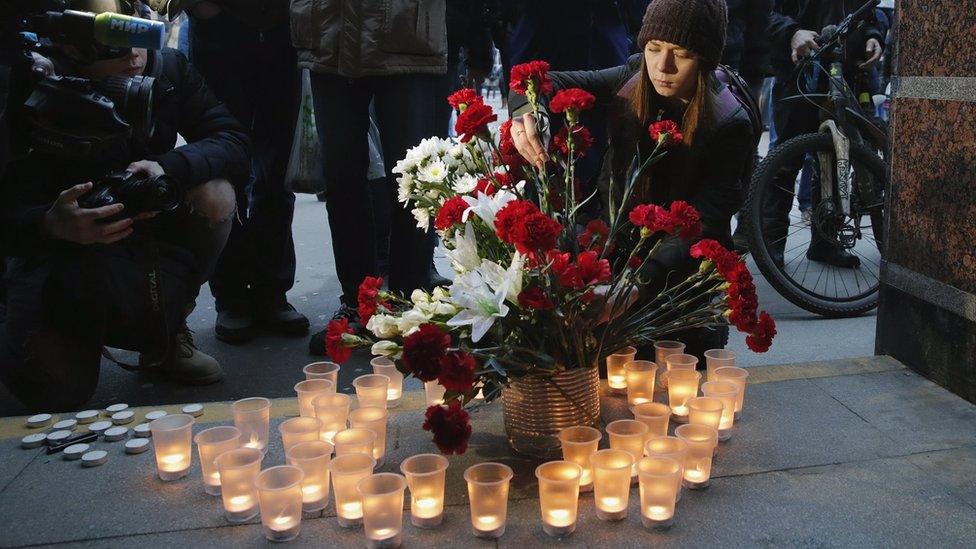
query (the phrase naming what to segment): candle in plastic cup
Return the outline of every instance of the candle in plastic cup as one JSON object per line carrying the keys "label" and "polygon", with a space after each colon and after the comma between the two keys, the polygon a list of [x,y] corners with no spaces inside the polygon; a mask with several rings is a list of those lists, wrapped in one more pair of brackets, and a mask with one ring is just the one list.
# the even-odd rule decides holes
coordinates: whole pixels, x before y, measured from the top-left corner
{"label": "candle in plastic cup", "polygon": [[349,415],[349,422],[352,427],[372,430],[376,435],[373,448],[373,456],[380,464],[385,456],[388,412],[385,406],[383,407],[366,407],[351,411]]}
{"label": "candle in plastic cup", "polygon": [[[662,340],[654,343],[655,355],[655,362],[661,370],[661,373],[667,371],[667,364],[666,359],[671,355],[684,353],[685,347],[684,343],[673,341]],[[659,388],[666,388],[666,375],[658,375],[657,380]]]}
{"label": "candle in plastic cup", "polygon": [[723,349],[712,349],[704,352],[704,356],[706,361],[707,381],[714,381],[713,373],[716,369],[724,367],[734,367],[736,359],[735,352]]}
{"label": "candle in plastic cup", "polygon": [[333,438],[336,456],[357,453],[363,453],[372,456],[374,446],[376,439],[376,433],[369,429],[357,428],[350,428],[338,432]]}
{"label": "candle in plastic cup", "polygon": [[672,411],[672,420],[678,423],[687,423],[688,415],[687,400],[698,395],[698,386],[701,376],[696,370],[673,370],[668,373],[668,387],[669,405]]}
{"label": "candle in plastic cup", "polygon": [[722,367],[716,369],[714,373],[709,375],[709,381],[724,381],[732,383],[736,385],[738,389],[736,397],[735,411],[734,418],[736,421],[740,419],[744,400],[744,396],[749,374],[748,370],[736,367]]}
{"label": "candle in plastic cup", "polygon": [[629,452],[633,458],[633,462],[631,472],[631,478],[636,482],[636,463],[643,455],[644,444],[648,437],[648,427],[644,423],[634,420],[623,419],[611,422],[606,427],[606,431],[608,435],[611,448]]}
{"label": "candle in plastic cup", "polygon": [[335,387],[331,380],[325,379],[314,379],[301,381],[294,386],[298,400],[300,417],[315,417],[313,402],[315,398],[326,394],[335,393]]}
{"label": "candle in plastic cup", "polygon": [[582,471],[580,483],[580,491],[587,492],[592,490],[592,469],[589,462],[590,456],[593,452],[597,451],[602,435],[598,429],[587,426],[574,426],[562,429],[558,436],[561,444],[563,460],[575,463],[581,467]]}
{"label": "candle in plastic cup", "polygon": [[220,454],[215,460],[221,478],[221,496],[226,518],[230,523],[239,523],[249,520],[258,514],[259,505],[257,492],[254,485],[254,481],[260,470],[263,455],[261,451],[255,448],[238,448]]}
{"label": "candle in plastic cup", "polygon": [[420,454],[408,458],[401,463],[400,469],[405,477],[410,491],[411,505],[411,521],[414,526],[428,528],[440,525],[443,519],[444,496],[446,473],[449,463],[445,457],[435,454]]}
{"label": "candle in plastic cup", "polygon": [[232,405],[235,426],[241,431],[241,446],[256,449],[264,453],[266,450],[269,438],[270,412],[271,400],[261,397],[252,397],[236,401]]}
{"label": "candle in plastic cup", "polygon": [[372,369],[374,374],[384,375],[389,378],[389,385],[387,391],[387,407],[392,408],[400,405],[402,398],[404,375],[397,370],[394,362],[390,359],[386,357],[376,357],[371,360]]}
{"label": "candle in plastic cup", "polygon": [[[678,370],[696,370],[699,361],[696,356],[682,353],[675,353],[668,356],[665,360],[665,368],[667,372]],[[665,380],[664,387],[667,388],[667,380]],[[670,374],[668,373],[665,377]]]}
{"label": "candle in plastic cup", "polygon": [[378,374],[368,374],[357,377],[352,383],[356,391],[359,408],[376,407],[387,408],[388,391],[390,384],[390,378],[384,375]]}
{"label": "candle in plastic cup", "polygon": [[735,404],[738,393],[738,386],[728,381],[711,381],[702,384],[702,392],[706,396],[718,399],[723,403],[723,409],[718,429],[718,440],[725,441],[731,438],[734,421],[734,414]]}
{"label": "candle in plastic cup", "polygon": [[331,475],[337,520],[340,526],[347,528],[359,526],[362,522],[363,514],[362,499],[357,487],[359,481],[371,475],[376,462],[371,456],[361,453],[354,453],[334,457],[329,466]]}
{"label": "candle in plastic cup", "polygon": [[329,466],[334,448],[331,443],[320,441],[308,441],[293,445],[286,453],[286,463],[302,470],[304,474],[301,487],[302,493],[302,512],[312,513],[320,511],[328,506],[330,491],[330,483]]}
{"label": "candle in plastic cup", "polygon": [[634,406],[633,413],[636,420],[641,422],[648,426],[648,436],[663,436],[667,435],[671,415],[671,411],[670,407],[662,403],[649,402]]}
{"label": "candle in plastic cup", "polygon": [[366,546],[370,549],[395,549],[400,547],[402,543],[403,514],[404,492],[407,484],[401,475],[390,473],[378,473],[358,481],[357,488],[362,498],[363,510],[363,525],[367,541]]}
{"label": "candle in plastic cup", "polygon": [[216,457],[225,452],[240,447],[240,430],[231,426],[218,426],[201,431],[194,437],[200,460],[204,487],[207,494],[214,495],[220,495],[221,491],[220,475],[215,463]]}
{"label": "candle in plastic cup", "polygon": [[317,396],[313,401],[313,408],[315,413],[315,417],[320,421],[320,434],[322,440],[331,443],[335,434],[340,431],[346,429],[348,416],[351,400],[351,396],[341,393],[336,393]]}
{"label": "candle in plastic cup", "polygon": [[270,541],[279,542],[290,541],[300,534],[303,504],[302,482],[304,474],[298,467],[283,465],[269,468],[259,473],[255,480],[260,506],[261,520],[265,536]]}
{"label": "candle in plastic cup", "polygon": [[634,360],[629,362],[625,365],[625,369],[627,381],[627,393],[628,403],[631,409],[636,405],[653,402],[657,366],[654,362],[642,360]]}
{"label": "candle in plastic cup", "polygon": [[626,394],[628,385],[625,366],[628,362],[633,361],[637,351],[635,347],[625,347],[606,357],[608,386],[610,394]]}
{"label": "candle in plastic cup", "polygon": [[283,446],[286,452],[294,445],[303,442],[316,440],[320,440],[320,424],[319,420],[313,417],[297,417],[286,420],[279,425],[279,430],[281,437]]}
{"label": "candle in plastic cup", "polygon": [[471,466],[463,474],[468,487],[469,503],[472,528],[472,533],[477,537],[491,539],[497,539],[504,534],[506,525],[508,496],[510,483],[514,473],[510,467],[499,463],[486,462]]}
{"label": "candle in plastic cup", "polygon": [[189,471],[192,460],[192,426],[195,420],[192,416],[185,414],[172,414],[152,421],[149,425],[153,437],[158,477],[164,481],[172,481],[184,477]]}
{"label": "candle in plastic cup", "polygon": [[689,424],[700,424],[710,426],[718,430],[720,426],[724,408],[724,403],[720,399],[708,396],[690,398],[687,402],[689,410]]}
{"label": "candle in plastic cup", "polygon": [[675,507],[681,483],[682,465],[673,458],[656,456],[644,457],[638,464],[639,484],[639,490],[641,501],[641,522],[645,528],[669,528],[673,523]]}
{"label": "candle in plastic cup", "polygon": [[303,368],[303,372],[307,380],[316,379],[329,379],[333,384],[333,392],[338,384],[338,375],[340,368],[338,364],[328,361],[321,361],[308,364]]}
{"label": "candle in plastic cup", "polygon": [[426,406],[441,405],[445,402],[444,401],[445,388],[435,381],[424,382],[426,402]]}
{"label": "candle in plastic cup", "polygon": [[[663,436],[652,438],[646,442],[644,452],[645,456],[652,457],[664,457],[673,459],[678,462],[683,474],[683,467],[688,451],[688,444],[683,440],[674,436]],[[679,486],[677,497],[678,502],[681,498],[681,489]]]}
{"label": "candle in plastic cup", "polygon": [[709,486],[713,453],[718,441],[718,432],[710,426],[689,424],[679,426],[675,432],[676,436],[686,442],[688,450],[685,457],[683,473],[683,486],[690,489],[700,489]]}
{"label": "candle in plastic cup", "polygon": [[558,538],[572,534],[576,528],[579,493],[579,481],[583,469],[577,464],[566,461],[551,461],[538,466],[535,472],[539,485],[539,495],[543,529],[546,534]]}
{"label": "candle in plastic cup", "polygon": [[623,450],[607,449],[595,452],[591,455],[590,460],[593,470],[594,500],[598,518],[607,521],[617,521],[626,518],[627,514],[631,481],[631,472],[634,466],[634,458],[631,453]]}

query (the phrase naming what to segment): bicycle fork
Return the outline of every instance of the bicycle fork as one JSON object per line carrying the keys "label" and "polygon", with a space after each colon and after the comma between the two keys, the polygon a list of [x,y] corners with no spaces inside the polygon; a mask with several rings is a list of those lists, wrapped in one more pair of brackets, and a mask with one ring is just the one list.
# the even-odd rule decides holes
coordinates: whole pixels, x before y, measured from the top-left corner
{"label": "bicycle fork", "polygon": [[[827,120],[822,122],[819,128],[819,133],[829,133],[832,138],[836,163],[836,174],[832,173],[828,170],[821,170],[821,193],[824,201],[833,202],[833,195],[836,185],[837,203],[843,216],[851,218],[851,181],[850,158],[850,141],[838,127],[834,120]],[[821,168],[830,165],[831,161],[829,153],[818,153]]]}

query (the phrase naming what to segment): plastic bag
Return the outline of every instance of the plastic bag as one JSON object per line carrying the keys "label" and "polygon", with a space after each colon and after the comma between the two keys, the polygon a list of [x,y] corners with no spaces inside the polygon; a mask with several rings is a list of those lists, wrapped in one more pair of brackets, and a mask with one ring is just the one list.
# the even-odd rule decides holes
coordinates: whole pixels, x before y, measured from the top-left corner
{"label": "plastic bag", "polygon": [[316,128],[311,91],[310,75],[308,69],[302,69],[302,87],[301,102],[288,165],[285,178],[285,184],[287,188],[296,193],[317,194],[325,190],[325,183],[323,173],[323,157]]}

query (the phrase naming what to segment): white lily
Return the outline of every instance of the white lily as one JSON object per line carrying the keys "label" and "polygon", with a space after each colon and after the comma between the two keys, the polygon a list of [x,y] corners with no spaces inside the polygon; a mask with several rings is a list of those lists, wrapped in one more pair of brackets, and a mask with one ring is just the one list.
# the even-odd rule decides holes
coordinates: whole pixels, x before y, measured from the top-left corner
{"label": "white lily", "polygon": [[465,224],[465,228],[463,234],[457,234],[454,239],[454,249],[446,251],[446,255],[452,262],[452,266],[456,272],[462,273],[476,269],[481,264],[482,260],[478,253],[477,240],[473,225],[471,222]]}
{"label": "white lily", "polygon": [[461,326],[470,325],[472,330],[471,336],[472,342],[477,343],[489,330],[497,318],[504,318],[510,310],[505,303],[507,288],[503,287],[493,292],[478,271],[471,271],[458,277],[451,288],[451,297],[454,304],[463,309],[446,323],[450,326]]}
{"label": "white lily", "polygon": [[507,289],[507,299],[514,304],[518,304],[518,296],[522,289],[523,270],[525,262],[525,256],[518,252],[516,252],[508,269],[506,269],[500,265],[487,259],[482,262],[478,269],[487,283],[492,289],[497,291],[503,287]]}
{"label": "white lily", "polygon": [[479,191],[476,197],[464,196],[463,198],[470,208],[465,211],[462,217],[462,221],[466,221],[472,213],[476,215],[486,222],[490,227],[494,227],[495,218],[498,212],[506,205],[513,200],[517,199],[517,196],[509,191],[501,189],[491,196]]}

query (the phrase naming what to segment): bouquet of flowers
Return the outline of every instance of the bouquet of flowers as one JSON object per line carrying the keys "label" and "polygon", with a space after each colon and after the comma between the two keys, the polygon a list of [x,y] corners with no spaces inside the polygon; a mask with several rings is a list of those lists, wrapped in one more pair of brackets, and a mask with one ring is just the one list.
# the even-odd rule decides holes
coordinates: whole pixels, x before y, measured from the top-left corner
{"label": "bouquet of flowers", "polygon": [[[333,361],[343,362],[355,347],[370,347],[373,354],[392,358],[404,374],[445,387],[445,405],[429,406],[423,428],[432,432],[442,453],[464,453],[471,430],[466,406],[481,390],[486,402],[497,398],[506,384],[523,376],[551,376],[571,368],[595,368],[599,360],[623,347],[647,345],[679,330],[727,323],[748,334],[747,343],[756,353],[768,350],[776,329],[770,315],[758,312],[756,289],[743,259],[713,240],[700,240],[691,247],[691,256],[702,259],[698,271],[651,296],[634,299],[647,280],[642,266],[665,238],[696,239],[702,230],[698,213],[687,202],[675,201],[667,208],[652,204],[630,204],[635,179],[683,141],[678,126],[672,121],[657,122],[648,128],[656,147],[646,156],[637,151],[619,204],[610,204],[608,220],[591,220],[581,227],[581,209],[595,194],[581,200],[575,188],[574,165],[593,143],[578,114],[594,106],[594,96],[581,89],[562,89],[549,100],[549,111],[564,114],[565,123],[553,137],[550,149],[553,161],[539,170],[526,164],[513,146],[509,121],[501,125],[497,141],[488,126],[498,118],[473,89],[461,89],[447,98],[457,112],[457,139],[426,138],[395,165],[401,203],[412,211],[420,229],[427,230],[432,222],[441,239],[456,275],[451,286],[401,296],[382,290],[382,278],[367,277],[359,287],[358,312],[366,332],[357,334],[346,320],[333,320],[327,328],[326,348]],[[537,110],[539,97],[553,91],[546,62],[536,61],[513,67],[511,85]]]}

